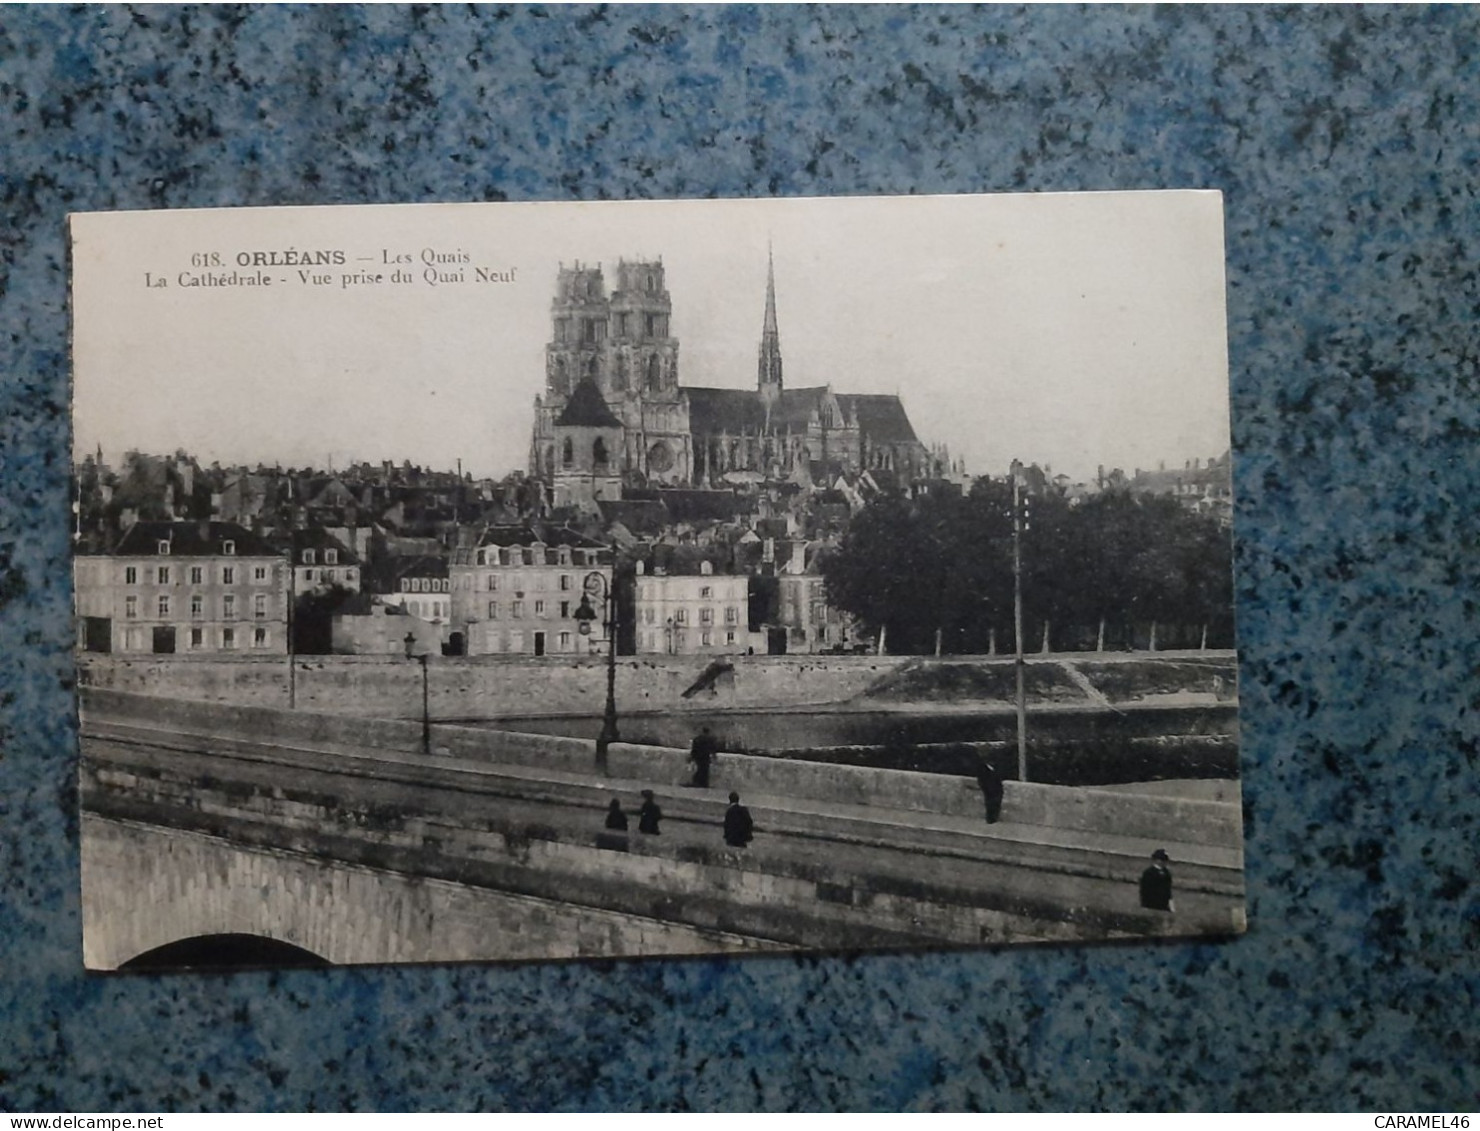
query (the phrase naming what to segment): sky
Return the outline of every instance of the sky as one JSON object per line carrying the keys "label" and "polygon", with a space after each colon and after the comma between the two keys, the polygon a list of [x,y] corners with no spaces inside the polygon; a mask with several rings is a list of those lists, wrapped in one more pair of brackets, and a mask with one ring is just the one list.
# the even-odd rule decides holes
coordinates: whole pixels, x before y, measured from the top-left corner
{"label": "sky", "polygon": [[[663,258],[683,385],[754,388],[769,248],[774,257],[778,318],[786,384],[901,395],[921,441],[946,444],[972,474],[1001,474],[1015,457],[1085,481],[1104,469],[1170,467],[1223,454],[1229,441],[1221,196],[1210,191],[664,202],[366,206],[81,214],[73,217],[74,429],[79,456],[101,446],[111,462],[131,448],[160,454],[182,448],[205,462],[326,466],[387,459],[496,477],[526,466],[534,396],[542,392],[556,274],[561,262],[613,265],[619,259]],[[189,285],[193,279],[261,273],[270,285]],[[316,252],[345,262],[305,267],[290,261]]]}

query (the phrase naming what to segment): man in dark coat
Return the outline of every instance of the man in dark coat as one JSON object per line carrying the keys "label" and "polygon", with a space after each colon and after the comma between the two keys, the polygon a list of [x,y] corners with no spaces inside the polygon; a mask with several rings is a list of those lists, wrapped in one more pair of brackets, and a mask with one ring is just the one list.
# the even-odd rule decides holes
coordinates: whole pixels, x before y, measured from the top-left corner
{"label": "man in dark coat", "polygon": [[996,823],[1000,818],[1004,794],[1004,784],[1002,775],[991,761],[982,758],[978,768],[977,779],[982,793],[985,806],[985,817],[987,824]]}
{"label": "man in dark coat", "polygon": [[660,807],[655,803],[653,791],[645,788],[642,792],[644,800],[639,812],[639,820],[638,831],[645,834],[654,835],[660,835],[659,823],[662,815]]}
{"label": "man in dark coat", "polygon": [[719,749],[718,740],[712,735],[708,726],[704,726],[694,739],[691,748],[691,759],[694,764],[694,771],[692,785],[708,789],[711,764]]}
{"label": "man in dark coat", "polygon": [[738,792],[730,792],[729,797],[730,804],[724,817],[724,839],[730,847],[744,848],[753,840],[754,824],[748,809],[740,803],[740,798]]}
{"label": "man in dark coat", "polygon": [[605,822],[606,829],[611,830],[626,831],[629,826],[627,815],[623,811],[619,800],[615,798],[611,800]]}
{"label": "man in dark coat", "polygon": [[1172,895],[1172,876],[1167,866],[1168,854],[1161,848],[1152,853],[1152,863],[1143,872],[1140,879],[1140,901],[1143,908],[1169,912],[1174,910]]}

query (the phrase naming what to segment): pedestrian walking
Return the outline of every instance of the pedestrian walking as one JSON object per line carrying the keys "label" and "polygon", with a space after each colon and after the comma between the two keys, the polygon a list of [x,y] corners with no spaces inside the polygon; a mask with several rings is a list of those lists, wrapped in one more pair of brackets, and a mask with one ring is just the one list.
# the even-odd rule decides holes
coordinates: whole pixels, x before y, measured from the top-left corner
{"label": "pedestrian walking", "polygon": [[1144,908],[1168,912],[1174,912],[1174,904],[1172,896],[1173,883],[1171,873],[1167,865],[1169,858],[1165,850],[1159,848],[1152,853],[1152,863],[1143,872],[1140,879],[1140,904]]}
{"label": "pedestrian walking", "polygon": [[627,831],[629,827],[628,817],[622,808],[619,799],[612,798],[605,822],[605,828],[609,830]]}
{"label": "pedestrian walking", "polygon": [[748,809],[740,803],[740,795],[732,791],[729,795],[729,805],[724,818],[724,836],[726,843],[732,847],[744,848],[753,840],[754,830],[754,823]]}
{"label": "pedestrian walking", "polygon": [[1001,773],[990,760],[983,758],[978,767],[977,780],[983,796],[985,811],[985,819],[988,824],[997,823],[1000,818],[1004,794],[1004,781]]}
{"label": "pedestrian walking", "polygon": [[639,818],[638,831],[645,834],[654,835],[660,835],[661,808],[655,803],[653,790],[644,788],[642,795],[644,799],[639,811]]}
{"label": "pedestrian walking", "polygon": [[691,761],[693,765],[693,776],[691,784],[696,787],[709,788],[710,771],[713,760],[719,749],[719,742],[712,734],[708,726],[703,726],[699,735],[695,736],[691,746]]}

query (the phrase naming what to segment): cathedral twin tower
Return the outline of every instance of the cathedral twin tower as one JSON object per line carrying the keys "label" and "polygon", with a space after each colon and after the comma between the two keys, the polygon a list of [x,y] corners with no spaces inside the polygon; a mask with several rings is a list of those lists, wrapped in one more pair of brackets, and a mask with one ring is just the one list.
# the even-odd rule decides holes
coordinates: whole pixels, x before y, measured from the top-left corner
{"label": "cathedral twin tower", "polygon": [[785,390],[775,301],[774,264],[769,266],[755,390],[687,387],[679,384],[677,340],[670,334],[672,305],[661,260],[617,263],[613,289],[608,294],[602,266],[560,265],[552,309],[552,336],[546,347],[546,392],[536,399],[530,467],[554,507],[621,499],[624,487],[697,486],[714,487],[786,479],[797,481],[868,469],[912,479],[925,472],[927,460],[897,397],[834,394],[830,386]]}

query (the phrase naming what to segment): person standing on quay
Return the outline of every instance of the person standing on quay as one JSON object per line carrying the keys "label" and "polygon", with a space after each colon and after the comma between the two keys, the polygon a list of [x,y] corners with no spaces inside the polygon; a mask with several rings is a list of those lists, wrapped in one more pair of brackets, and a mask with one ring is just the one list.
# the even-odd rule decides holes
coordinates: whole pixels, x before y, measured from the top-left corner
{"label": "person standing on quay", "polygon": [[643,789],[642,794],[644,799],[639,812],[639,819],[638,832],[650,835],[660,835],[659,825],[662,815],[661,808],[656,804],[652,789]]}
{"label": "person standing on quay", "polygon": [[619,799],[613,798],[610,803],[605,822],[605,829],[627,832],[629,825],[627,815],[623,812]]}
{"label": "person standing on quay", "polygon": [[982,758],[978,768],[977,779],[983,795],[986,823],[997,823],[1000,818],[1004,794],[1004,783],[1002,775],[991,761]]}
{"label": "person standing on quay", "polygon": [[704,726],[694,739],[691,748],[691,760],[694,765],[692,785],[696,787],[709,788],[710,770],[712,762],[719,749],[719,744],[708,726]]}
{"label": "person standing on quay", "polygon": [[747,808],[741,804],[739,794],[732,791],[729,795],[730,804],[724,818],[724,839],[730,847],[745,848],[753,840],[754,828],[753,820]]}
{"label": "person standing on quay", "polygon": [[1175,911],[1172,896],[1172,876],[1167,865],[1169,858],[1165,850],[1159,848],[1152,853],[1152,863],[1143,872],[1140,879],[1140,901],[1143,908],[1169,912]]}

